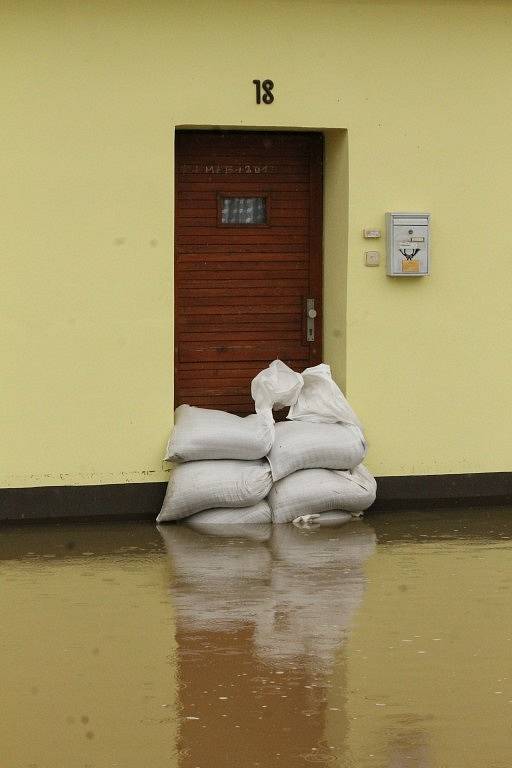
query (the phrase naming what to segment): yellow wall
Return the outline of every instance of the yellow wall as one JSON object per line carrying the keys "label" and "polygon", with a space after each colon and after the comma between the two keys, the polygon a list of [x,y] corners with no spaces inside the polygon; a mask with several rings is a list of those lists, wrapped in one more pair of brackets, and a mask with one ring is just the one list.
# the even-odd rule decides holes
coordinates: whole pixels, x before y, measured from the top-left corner
{"label": "yellow wall", "polygon": [[[367,428],[371,446],[368,464],[379,475],[510,470],[511,274],[508,256],[511,102],[510,35],[512,8],[508,2],[352,2],[281,0],[162,2],[6,2],[0,8],[0,67],[4,107],[0,124],[4,191],[1,203],[2,421],[1,486],[18,486],[163,480],[162,456],[172,414],[172,248],[173,132],[175,126],[280,127],[328,129],[326,183],[326,354]],[[384,266],[370,269],[363,265],[363,226],[384,227],[385,210],[428,210],[432,215],[432,277],[408,280],[387,279]],[[253,78],[273,78],[276,100],[271,106],[255,105]]]}

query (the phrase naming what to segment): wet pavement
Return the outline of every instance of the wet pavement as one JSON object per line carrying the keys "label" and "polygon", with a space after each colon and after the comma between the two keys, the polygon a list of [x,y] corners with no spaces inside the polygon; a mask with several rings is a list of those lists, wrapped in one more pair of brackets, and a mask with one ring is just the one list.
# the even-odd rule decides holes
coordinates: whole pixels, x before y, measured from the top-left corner
{"label": "wet pavement", "polygon": [[0,768],[133,768],[143,765],[187,768],[292,767],[311,764],[352,768],[460,768],[508,768],[512,762],[512,509],[487,509],[381,513],[336,529],[302,530],[289,526],[239,528],[222,536],[180,525],[155,526],[147,523],[62,524],[5,526],[0,530]]}

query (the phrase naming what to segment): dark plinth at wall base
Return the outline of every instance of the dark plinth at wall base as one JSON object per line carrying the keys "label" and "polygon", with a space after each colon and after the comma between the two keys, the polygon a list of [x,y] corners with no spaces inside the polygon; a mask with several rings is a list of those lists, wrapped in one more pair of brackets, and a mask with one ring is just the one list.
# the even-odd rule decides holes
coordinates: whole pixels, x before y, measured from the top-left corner
{"label": "dark plinth at wall base", "polygon": [[0,521],[9,521],[76,520],[80,519],[103,520],[116,518],[121,519],[155,519],[161,507],[167,485],[164,481],[151,483],[136,483],[78,486],[59,486],[12,489],[0,489]]}
{"label": "dark plinth at wall base", "polygon": [[512,505],[512,472],[500,472],[498,473],[478,473],[411,476],[394,476],[377,478],[377,499],[370,511],[399,509],[428,508],[447,506]]}
{"label": "dark plinth at wall base", "polygon": [[[155,519],[160,509],[166,489],[166,482],[118,484],[90,486],[60,486],[10,489],[0,489],[0,522],[14,522],[53,520],[66,520]],[[377,499],[370,511],[429,508],[447,506],[512,505],[512,472],[506,473],[487,473],[384,477],[377,478]]]}

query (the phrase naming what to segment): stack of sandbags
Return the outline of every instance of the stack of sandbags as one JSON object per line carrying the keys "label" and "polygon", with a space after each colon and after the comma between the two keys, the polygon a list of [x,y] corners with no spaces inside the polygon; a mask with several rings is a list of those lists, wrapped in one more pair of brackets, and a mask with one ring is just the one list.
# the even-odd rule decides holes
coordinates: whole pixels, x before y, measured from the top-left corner
{"label": "stack of sandbags", "polygon": [[[367,447],[360,423],[341,391],[332,379],[329,366],[321,365],[297,373],[277,359],[253,379],[251,387],[256,413],[243,418],[230,413],[182,405],[175,411],[175,425],[167,447],[166,459],[177,464],[171,472],[166,495],[157,522],[167,522],[186,518],[203,528],[210,524],[228,526],[236,525],[293,522],[322,524],[321,516],[330,513],[331,524],[346,522],[348,515],[332,518],[333,512],[360,514],[374,502],[376,487],[375,480],[362,464]],[[274,423],[273,410],[278,410],[290,406],[286,422]]]}
{"label": "stack of sandbags", "polygon": [[272,485],[270,466],[265,458],[273,442],[274,434],[274,423],[264,415],[255,414],[242,418],[230,413],[181,405],[175,411],[175,424],[167,448],[166,459],[178,464],[172,469],[164,502],[156,522],[167,522],[182,519],[200,513],[202,522],[206,523],[211,519],[224,523],[239,522],[268,523],[271,519],[270,507],[264,500]]}
{"label": "stack of sandbags", "polygon": [[[321,516],[329,512],[340,511],[359,515],[375,501],[376,481],[362,463],[367,451],[367,445],[360,422],[341,391],[332,378],[329,366],[324,364],[307,369],[299,375],[288,369],[287,377],[296,376],[302,380],[285,422],[275,424],[275,439],[268,455],[274,484],[268,498],[272,511],[273,523],[284,523],[308,518],[317,524],[322,524]],[[257,412],[267,415],[272,406],[273,389],[268,384],[269,377],[267,373],[275,363],[253,380],[252,390]],[[266,382],[265,399],[258,391],[260,377]],[[337,517],[331,515],[330,524],[350,519]],[[281,393],[276,391],[276,399],[280,406],[282,399]],[[284,363],[279,364],[279,373],[283,373]]]}

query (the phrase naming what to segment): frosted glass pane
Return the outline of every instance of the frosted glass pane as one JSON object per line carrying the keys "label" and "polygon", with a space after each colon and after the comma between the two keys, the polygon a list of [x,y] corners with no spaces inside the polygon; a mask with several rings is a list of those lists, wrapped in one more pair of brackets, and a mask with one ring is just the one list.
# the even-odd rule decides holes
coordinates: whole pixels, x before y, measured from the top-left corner
{"label": "frosted glass pane", "polygon": [[266,197],[223,197],[221,201],[222,206],[221,213],[221,223],[235,225],[259,225],[267,223]]}

